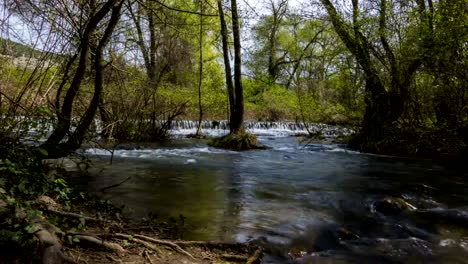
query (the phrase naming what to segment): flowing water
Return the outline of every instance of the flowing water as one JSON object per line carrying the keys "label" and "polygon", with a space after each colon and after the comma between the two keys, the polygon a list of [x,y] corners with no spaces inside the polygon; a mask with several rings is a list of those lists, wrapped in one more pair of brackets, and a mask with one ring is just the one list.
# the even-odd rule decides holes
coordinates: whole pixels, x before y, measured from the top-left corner
{"label": "flowing water", "polygon": [[[200,240],[247,241],[255,240],[268,246],[271,252],[262,263],[288,263],[295,259],[299,263],[468,263],[468,210],[462,208],[468,204],[468,186],[465,181],[468,176],[468,170],[463,165],[456,162],[438,162],[427,160],[414,160],[363,154],[345,149],[342,145],[300,144],[296,137],[285,137],[288,127],[282,133],[272,132],[269,136],[267,127],[259,140],[271,149],[259,151],[236,152],[209,148],[204,140],[180,139],[166,145],[139,147],[125,147],[114,151],[113,165],[109,165],[110,152],[100,149],[88,149],[84,151],[96,162],[87,177],[82,177],[78,180],[84,189],[97,192],[100,188],[118,183],[131,176],[130,180],[115,188],[108,190],[102,195],[116,204],[125,204],[130,215],[135,218],[146,217],[150,211],[164,219],[181,215],[186,216],[186,227],[182,238]],[[398,210],[381,202],[387,199],[404,200],[412,206]]]}

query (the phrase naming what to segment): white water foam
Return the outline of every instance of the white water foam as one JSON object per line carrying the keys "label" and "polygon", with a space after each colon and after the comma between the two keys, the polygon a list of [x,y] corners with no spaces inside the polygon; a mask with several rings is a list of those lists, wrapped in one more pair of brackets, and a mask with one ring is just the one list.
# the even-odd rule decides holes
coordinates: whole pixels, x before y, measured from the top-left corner
{"label": "white water foam", "polygon": [[[217,154],[236,153],[232,151],[204,147],[202,148],[176,148],[170,149],[166,148],[156,149],[134,149],[130,150],[120,149],[113,151],[113,155],[119,157],[130,157],[148,159],[158,158],[162,158],[167,156],[190,157],[203,153],[213,154]],[[108,150],[96,148],[89,148],[84,151],[84,153],[89,155],[106,156],[112,156],[112,151]],[[193,159],[191,161],[190,159],[186,162],[193,163],[197,161]]]}

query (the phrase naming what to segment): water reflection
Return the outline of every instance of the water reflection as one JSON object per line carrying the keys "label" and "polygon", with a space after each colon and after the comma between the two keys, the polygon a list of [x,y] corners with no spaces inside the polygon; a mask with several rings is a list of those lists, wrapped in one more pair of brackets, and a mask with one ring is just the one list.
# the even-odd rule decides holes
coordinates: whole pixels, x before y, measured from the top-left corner
{"label": "water reflection", "polygon": [[90,178],[79,180],[91,191],[119,182],[127,177],[132,176],[130,181],[105,193],[105,197],[119,204],[126,204],[134,217],[144,217],[151,211],[165,218],[184,214],[190,227],[184,238],[191,239],[248,241],[252,239],[265,238],[269,243],[282,245],[285,252],[297,247],[299,253],[306,252],[308,258],[321,258],[328,253],[348,263],[355,263],[350,258],[389,261],[395,260],[392,251],[417,252],[429,242],[431,256],[443,256],[447,254],[468,255],[461,246],[441,248],[438,244],[442,239],[454,239],[456,245],[461,245],[468,235],[465,229],[455,229],[449,226],[429,223],[428,219],[415,219],[405,215],[389,216],[371,211],[374,202],[387,197],[403,198],[418,208],[443,207],[447,208],[460,207],[468,204],[468,190],[465,181],[468,172],[457,164],[392,158],[358,154],[334,145],[312,145],[305,147],[298,144],[294,138],[261,138],[263,142],[272,148],[266,151],[251,151],[239,153],[209,149],[203,141],[179,143],[154,150],[122,151],[114,160],[114,165],[108,166],[103,160],[108,157],[95,156],[97,166],[92,169]]}

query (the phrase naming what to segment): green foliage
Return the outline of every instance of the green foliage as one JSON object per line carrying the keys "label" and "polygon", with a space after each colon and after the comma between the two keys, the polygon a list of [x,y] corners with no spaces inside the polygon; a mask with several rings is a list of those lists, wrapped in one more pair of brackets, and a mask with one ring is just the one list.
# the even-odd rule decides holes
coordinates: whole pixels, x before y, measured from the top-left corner
{"label": "green foliage", "polygon": [[261,120],[276,121],[289,119],[293,119],[299,114],[299,108],[298,99],[293,91],[284,88],[278,85],[266,85],[248,79],[244,81],[245,100],[248,104],[247,107],[247,111],[254,111],[254,115],[257,119]]}
{"label": "green foliage", "polygon": [[58,178],[54,180],[50,181],[44,171],[44,167],[42,161],[37,157],[44,155],[43,150],[4,139],[3,143],[0,147],[0,216],[3,220],[0,224],[0,247],[3,249],[10,249],[16,254],[23,252],[27,252],[28,257],[36,249],[36,245],[32,237],[36,229],[35,225],[31,225],[31,220],[43,215],[41,208],[36,199],[40,196],[45,194],[56,198],[67,205],[70,201],[71,190],[63,179]]}

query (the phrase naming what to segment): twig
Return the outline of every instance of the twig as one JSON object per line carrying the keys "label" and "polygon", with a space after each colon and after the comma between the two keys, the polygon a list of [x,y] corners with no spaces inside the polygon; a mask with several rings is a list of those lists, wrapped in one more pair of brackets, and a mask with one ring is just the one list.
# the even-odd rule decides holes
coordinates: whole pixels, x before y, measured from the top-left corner
{"label": "twig", "polygon": [[[168,246],[172,248],[178,252],[191,258],[192,259],[197,260],[196,258],[192,256],[192,255],[183,249],[178,245],[170,241],[157,239],[141,235],[135,234],[133,239],[134,241],[139,240],[138,238],[151,242],[159,244]],[[121,237],[125,238],[127,239],[132,238],[128,235],[120,233],[118,233],[114,236]],[[151,246],[150,249],[152,249]]]}
{"label": "twig", "polygon": [[100,189],[101,192],[104,192],[106,190],[117,187],[123,184],[132,178],[131,177],[130,175],[129,177],[122,181],[122,182],[108,186]]}

